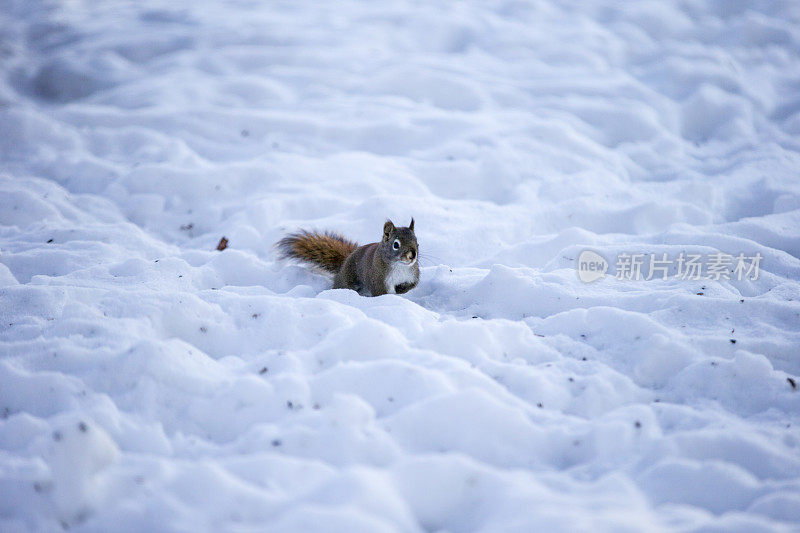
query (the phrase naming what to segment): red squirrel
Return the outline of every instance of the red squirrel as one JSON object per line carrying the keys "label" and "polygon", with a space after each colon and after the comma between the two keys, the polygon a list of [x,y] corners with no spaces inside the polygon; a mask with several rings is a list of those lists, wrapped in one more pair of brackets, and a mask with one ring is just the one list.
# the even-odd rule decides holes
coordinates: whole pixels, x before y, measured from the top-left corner
{"label": "red squirrel", "polygon": [[389,219],[384,223],[382,241],[361,246],[333,232],[316,232],[303,230],[287,236],[276,243],[280,256],[285,259],[293,259],[310,264],[334,275],[333,288],[349,288],[364,296],[377,296],[385,294],[402,294],[414,288],[419,282],[418,245],[414,230],[414,218],[407,227],[396,227]]}

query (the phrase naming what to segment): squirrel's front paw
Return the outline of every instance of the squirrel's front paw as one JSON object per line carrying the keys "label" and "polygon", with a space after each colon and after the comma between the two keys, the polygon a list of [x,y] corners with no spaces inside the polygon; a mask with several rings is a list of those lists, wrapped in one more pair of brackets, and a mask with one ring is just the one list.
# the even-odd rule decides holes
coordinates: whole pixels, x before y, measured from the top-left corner
{"label": "squirrel's front paw", "polygon": [[395,293],[398,294],[402,294],[407,292],[416,286],[416,284],[407,282],[406,283],[402,283],[395,286]]}

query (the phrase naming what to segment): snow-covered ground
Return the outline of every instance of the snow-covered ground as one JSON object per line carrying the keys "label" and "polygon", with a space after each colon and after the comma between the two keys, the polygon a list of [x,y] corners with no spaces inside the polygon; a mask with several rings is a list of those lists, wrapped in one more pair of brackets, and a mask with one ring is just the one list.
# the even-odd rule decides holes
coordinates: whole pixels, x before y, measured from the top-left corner
{"label": "snow-covered ground", "polygon": [[[800,3],[789,1],[422,1],[225,2],[0,0],[0,530],[393,532],[448,531],[791,530],[800,522],[800,207]],[[272,243],[296,228],[334,229],[364,244],[378,239],[386,217],[404,225],[414,216],[424,265],[420,286],[404,296],[361,297],[300,266],[276,262]],[[602,279],[586,284],[578,278],[578,256],[586,250],[609,270]],[[684,259],[700,255],[702,276],[686,275]],[[713,276],[712,261],[722,253],[734,258]],[[759,267],[735,273],[739,254]],[[652,259],[667,260],[665,270],[649,270]],[[629,267],[643,262],[641,280]],[[230,247],[215,250],[222,235]]]}

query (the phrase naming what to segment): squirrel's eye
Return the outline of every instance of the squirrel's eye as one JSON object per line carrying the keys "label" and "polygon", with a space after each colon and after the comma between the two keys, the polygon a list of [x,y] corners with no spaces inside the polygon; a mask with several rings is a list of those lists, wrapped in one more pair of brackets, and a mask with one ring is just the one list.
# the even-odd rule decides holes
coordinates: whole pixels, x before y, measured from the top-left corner
{"label": "squirrel's eye", "polygon": [[393,243],[392,247],[393,247],[394,250],[399,250],[400,248],[400,241],[396,239]]}

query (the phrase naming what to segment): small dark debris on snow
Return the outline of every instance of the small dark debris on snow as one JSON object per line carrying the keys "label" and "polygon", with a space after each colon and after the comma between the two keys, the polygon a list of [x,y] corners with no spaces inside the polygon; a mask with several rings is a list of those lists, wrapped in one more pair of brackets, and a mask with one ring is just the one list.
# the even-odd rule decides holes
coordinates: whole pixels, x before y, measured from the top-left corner
{"label": "small dark debris on snow", "polygon": [[586,357],[582,357],[582,361],[587,361],[587,358]]}
{"label": "small dark debris on snow", "polygon": [[53,431],[52,437],[54,441],[61,441],[62,437],[62,435],[59,431],[55,431],[54,433]]}
{"label": "small dark debris on snow", "polygon": [[179,226],[181,227],[179,228],[184,231],[189,231],[193,229],[193,223],[190,223]]}
{"label": "small dark debris on snow", "polygon": [[320,405],[318,403],[314,403],[316,404],[313,404],[312,408],[315,410],[319,410],[320,409]]}
{"label": "small dark debris on snow", "polygon": [[538,408],[543,408],[543,404],[542,402],[538,402],[537,405]]}
{"label": "small dark debris on snow", "polygon": [[717,366],[718,363],[715,361],[713,361],[709,364],[711,364],[711,366]]}
{"label": "small dark debris on snow", "polygon": [[387,401],[392,402],[394,402],[394,398],[390,396],[390,397],[387,398]]}
{"label": "small dark debris on snow", "polygon": [[223,236],[220,240],[218,244],[216,249],[219,251],[222,251],[226,249],[228,245],[228,241],[229,242],[227,238]]}
{"label": "small dark debris on snow", "polygon": [[736,344],[737,340],[736,342],[736,339],[730,339],[730,343],[732,344]]}
{"label": "small dark debris on snow", "polygon": [[266,366],[264,367],[263,367],[259,370],[259,374],[263,374],[267,373],[268,369]]}
{"label": "small dark debris on snow", "polygon": [[793,390],[795,390],[797,389],[797,385],[796,381],[792,378],[791,377],[787,377],[787,382],[789,383]]}
{"label": "small dark debris on snow", "polygon": [[82,433],[86,433],[88,431],[88,427],[86,423],[82,421],[78,423],[78,427],[79,429]]}
{"label": "small dark debris on snow", "polygon": [[253,319],[257,319],[260,315],[260,313],[254,313],[251,315]]}
{"label": "small dark debris on snow", "polygon": [[639,420],[635,421],[634,426],[638,429],[642,427],[642,424]]}
{"label": "small dark debris on snow", "polygon": [[249,130],[245,129],[242,129],[240,133],[242,137],[248,137],[250,134]]}
{"label": "small dark debris on snow", "polygon": [[54,239],[52,238],[49,239],[45,242],[49,243],[53,243],[54,241]]}
{"label": "small dark debris on snow", "polygon": [[568,380],[570,382],[574,382],[574,378],[573,377],[569,377]]}
{"label": "small dark debris on snow", "polygon": [[207,332],[207,328],[205,326],[201,326],[199,329],[202,333],[206,333]]}
{"label": "small dark debris on snow", "polygon": [[274,447],[282,446],[281,445],[282,443],[280,439],[275,439],[271,441],[271,445]]}
{"label": "small dark debris on snow", "polygon": [[699,295],[704,295],[704,293],[702,292],[699,292],[695,294]]}
{"label": "small dark debris on snow", "polygon": [[36,481],[33,485],[35,492],[40,493],[41,493],[43,489],[41,484],[37,482]]}
{"label": "small dark debris on snow", "polygon": [[744,303],[744,299],[740,299],[740,303]]}

